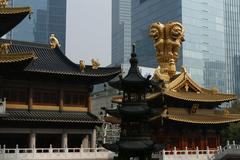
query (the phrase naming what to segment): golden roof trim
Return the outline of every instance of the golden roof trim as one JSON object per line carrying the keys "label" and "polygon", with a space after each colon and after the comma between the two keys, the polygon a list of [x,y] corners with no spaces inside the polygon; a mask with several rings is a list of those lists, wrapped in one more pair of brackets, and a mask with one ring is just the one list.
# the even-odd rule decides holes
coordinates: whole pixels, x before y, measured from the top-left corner
{"label": "golden roof trim", "polygon": [[176,92],[168,90],[166,92],[165,90],[165,95],[179,99],[185,100],[188,101],[194,101],[203,102],[201,101],[208,102],[220,102],[234,100],[237,98],[234,94],[225,94],[221,93],[215,94],[199,93],[193,92]]}
{"label": "golden roof trim", "polygon": [[25,52],[21,53],[14,53],[4,54],[0,54],[0,63],[9,63],[18,62],[30,59],[36,59],[37,57],[35,53],[34,52],[26,53],[28,52]]}
{"label": "golden roof trim", "polygon": [[4,8],[0,8],[0,14],[15,14],[27,12],[31,13],[32,11],[33,10],[29,7],[18,7],[10,8],[12,7],[8,7]]}
{"label": "golden roof trim", "polygon": [[[226,123],[239,122],[240,120],[240,116],[239,118],[233,117],[229,116],[231,115],[225,116],[218,116],[218,117],[223,119],[221,120],[204,120],[206,121],[202,120],[194,120],[189,118],[189,116],[184,116],[184,118],[181,118],[177,115],[168,115],[162,118],[169,119],[175,121],[183,122],[187,123],[202,124],[222,124]],[[214,116],[211,117],[215,118]],[[197,114],[196,116],[198,116]]]}
{"label": "golden roof trim", "polygon": [[204,88],[200,86],[193,80],[192,79],[184,69],[179,76],[168,84],[166,85],[167,89],[172,90],[176,90],[181,87],[187,82],[189,82],[188,86],[189,85],[190,85],[197,89],[199,93],[200,92],[203,92],[202,88]]}

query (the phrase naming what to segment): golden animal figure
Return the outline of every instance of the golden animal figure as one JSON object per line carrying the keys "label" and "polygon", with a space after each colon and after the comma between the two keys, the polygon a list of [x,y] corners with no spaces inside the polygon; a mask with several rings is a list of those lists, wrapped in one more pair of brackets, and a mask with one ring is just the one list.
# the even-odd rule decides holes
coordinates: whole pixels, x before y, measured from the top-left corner
{"label": "golden animal figure", "polygon": [[5,8],[8,6],[8,0],[0,0],[0,7]]}
{"label": "golden animal figure", "polygon": [[153,38],[154,44],[154,46],[156,50],[156,56],[158,59],[162,57],[164,53],[164,25],[159,22],[155,23],[154,23],[151,25],[150,26],[149,36]]}
{"label": "golden animal figure", "polygon": [[182,26],[179,22],[171,22],[165,25],[166,29],[166,48],[167,56],[171,57],[169,58],[177,59],[178,57],[178,53],[182,43],[184,40],[184,30]]}
{"label": "golden animal figure", "polygon": [[100,65],[99,61],[95,59],[93,59],[91,60],[92,64],[92,69],[98,69],[98,68]]}
{"label": "golden animal figure", "polygon": [[49,38],[50,42],[51,49],[52,47],[53,49],[57,47],[60,47],[61,46],[58,40],[53,33],[52,35],[51,33],[50,40]]}
{"label": "golden animal figure", "polygon": [[8,54],[9,52],[9,47],[12,45],[9,43],[2,43],[0,46],[0,53],[3,54]]}
{"label": "golden animal figure", "polygon": [[85,66],[85,62],[82,60],[81,59],[79,63],[80,71],[83,72],[84,72]]}
{"label": "golden animal figure", "polygon": [[151,24],[149,28],[149,36],[153,39],[155,50],[156,48],[156,58],[160,66],[156,69],[154,78],[159,79],[166,81],[169,81],[171,77],[175,75],[176,73],[176,62],[178,57],[178,53],[182,43],[184,40],[184,29],[181,23],[177,22],[172,22],[165,24],[159,23],[161,22],[158,22]]}

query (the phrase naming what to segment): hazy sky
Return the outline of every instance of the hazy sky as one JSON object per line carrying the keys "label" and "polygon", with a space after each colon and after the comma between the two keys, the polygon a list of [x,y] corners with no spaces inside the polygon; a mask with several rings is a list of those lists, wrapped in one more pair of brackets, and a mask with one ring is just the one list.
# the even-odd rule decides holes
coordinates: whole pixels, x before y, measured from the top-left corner
{"label": "hazy sky", "polygon": [[85,64],[91,64],[91,59],[96,58],[100,60],[101,66],[105,66],[111,63],[111,0],[67,0],[67,12],[66,43],[66,54],[70,59],[78,64],[80,59],[85,61]]}

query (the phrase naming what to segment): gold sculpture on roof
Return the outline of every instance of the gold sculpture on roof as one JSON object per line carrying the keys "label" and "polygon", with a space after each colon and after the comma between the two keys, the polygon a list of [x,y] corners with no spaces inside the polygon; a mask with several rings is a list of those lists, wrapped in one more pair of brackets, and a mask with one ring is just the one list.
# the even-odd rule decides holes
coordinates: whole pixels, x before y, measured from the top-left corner
{"label": "gold sculpture on roof", "polygon": [[154,42],[154,46],[156,50],[156,58],[159,64],[159,66],[155,71],[154,78],[159,79],[166,81],[169,81],[171,77],[175,75],[176,71],[176,62],[178,57],[178,53],[182,43],[184,40],[184,29],[181,23],[177,22],[170,22],[166,24],[163,24],[159,22],[158,22],[151,24],[149,30],[149,36],[152,37],[152,38]]}
{"label": "gold sculpture on roof", "polygon": [[57,48],[55,47],[60,47],[60,44],[58,40],[55,36],[55,34],[51,34],[50,38],[49,39],[50,41],[49,42],[52,49]]}
{"label": "gold sculpture on roof", "polygon": [[82,60],[80,60],[79,65],[80,71],[83,72],[84,72],[85,66],[85,62]]}
{"label": "gold sculpture on roof", "polygon": [[9,43],[2,43],[0,46],[0,54],[8,54],[9,52],[9,47],[12,45]]}
{"label": "gold sculpture on roof", "polygon": [[0,7],[2,8],[6,8],[8,5],[8,0],[0,0]]}
{"label": "gold sculpture on roof", "polygon": [[98,68],[100,65],[99,60],[97,59],[93,59],[91,60],[92,64],[92,69],[98,69]]}

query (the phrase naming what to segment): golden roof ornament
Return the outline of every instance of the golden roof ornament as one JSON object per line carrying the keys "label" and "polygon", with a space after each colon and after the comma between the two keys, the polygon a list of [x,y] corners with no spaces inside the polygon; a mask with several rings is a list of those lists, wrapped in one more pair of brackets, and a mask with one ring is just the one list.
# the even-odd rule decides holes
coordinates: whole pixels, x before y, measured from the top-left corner
{"label": "golden roof ornament", "polygon": [[8,5],[8,0],[0,0],[0,8],[6,8]]}
{"label": "golden roof ornament", "polygon": [[92,64],[92,69],[98,69],[98,68],[100,65],[99,60],[97,59],[93,59],[91,60]]}
{"label": "golden roof ornament", "polygon": [[155,73],[154,78],[159,79],[166,81],[169,81],[171,77],[175,75],[176,73],[176,64],[178,56],[178,53],[182,43],[184,40],[184,29],[181,23],[177,22],[170,22],[166,24],[163,24],[159,22],[158,22],[151,24],[149,30],[149,36],[152,37],[152,38],[154,42],[154,46],[156,50],[156,58],[158,62],[160,67],[156,69]]}
{"label": "golden roof ornament", "polygon": [[55,36],[55,34],[51,34],[50,39],[49,37],[49,42],[52,49],[57,48],[55,47],[60,47],[61,46],[58,40]]}
{"label": "golden roof ornament", "polygon": [[84,72],[85,66],[85,62],[82,60],[80,60],[79,65],[80,71],[83,72]]}
{"label": "golden roof ornament", "polygon": [[9,43],[2,43],[0,46],[0,54],[8,54],[9,52],[9,47],[12,45]]}

